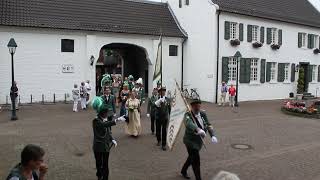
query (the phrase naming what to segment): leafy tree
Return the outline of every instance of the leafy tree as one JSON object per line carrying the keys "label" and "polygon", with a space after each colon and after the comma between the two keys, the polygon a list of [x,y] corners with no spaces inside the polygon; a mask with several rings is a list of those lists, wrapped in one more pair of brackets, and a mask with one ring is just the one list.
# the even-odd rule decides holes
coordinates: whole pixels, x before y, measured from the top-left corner
{"label": "leafy tree", "polygon": [[299,71],[299,75],[297,89],[297,94],[302,94],[304,93],[305,77],[304,72],[304,68],[300,68]]}

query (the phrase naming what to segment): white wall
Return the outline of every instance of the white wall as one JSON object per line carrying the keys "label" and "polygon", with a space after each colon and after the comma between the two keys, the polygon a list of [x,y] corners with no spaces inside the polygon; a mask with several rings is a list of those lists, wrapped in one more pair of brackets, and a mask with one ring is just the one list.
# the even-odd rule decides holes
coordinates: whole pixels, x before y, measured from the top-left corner
{"label": "white wall", "polygon": [[[266,59],[267,62],[288,63],[292,63],[299,64],[299,62],[310,62],[311,65],[320,65],[320,55],[313,54],[313,50],[298,48],[298,32],[302,32],[320,35],[320,29],[275,21],[227,13],[222,13],[220,17],[220,46],[219,69],[219,84],[221,81],[221,73],[222,69],[221,65],[222,57],[227,56],[233,56],[239,50],[244,58],[259,58]],[[296,93],[296,82],[286,84],[281,82],[273,83],[266,82],[262,84],[240,84],[239,91],[239,101],[279,99],[287,98],[290,92]],[[236,22],[244,24],[244,39],[239,46],[233,48],[230,44],[230,40],[224,40],[224,22],[226,21]],[[252,43],[247,42],[247,24],[261,26],[265,27],[265,42],[261,48],[256,49],[252,47]],[[280,49],[275,51],[270,48],[270,45],[266,45],[266,28],[274,27],[282,30],[282,45]],[[309,92],[315,95],[316,89],[320,84],[316,82],[309,84]],[[296,80],[297,82],[297,73],[296,74]],[[258,80],[260,81],[259,75]]]}
{"label": "white wall", "polygon": [[215,101],[216,77],[215,71],[216,69],[216,48],[217,41],[216,30],[217,20],[215,16],[214,16],[216,12],[214,6],[207,0],[199,0],[195,1],[191,0],[189,6],[185,5],[183,0],[182,8],[179,8],[179,0],[167,0],[170,6],[182,27],[188,33],[188,38],[185,44],[184,55],[184,85],[190,85],[186,88],[197,88],[198,91],[202,100],[211,102]]}
{"label": "white wall", "polygon": [[[15,38],[18,46],[15,56],[15,80],[17,81],[22,103],[26,102],[30,102],[30,94],[33,94],[33,102],[41,101],[41,94],[45,94],[45,99],[49,101],[53,101],[53,93],[57,95],[57,100],[63,100],[65,92],[70,94],[74,83],[80,84],[81,81],[90,80],[92,87],[95,87],[95,64],[90,66],[89,58],[93,55],[97,61],[99,56],[99,52],[102,47],[110,43],[127,43],[136,45],[145,49],[151,64],[149,66],[149,92],[151,92],[152,86],[153,67],[155,60],[159,37],[138,35],[91,32],[65,31],[46,29],[15,28],[0,26],[0,90],[0,104],[5,103],[11,84],[11,64],[7,44],[11,37]],[[163,44],[164,84],[168,83],[168,87],[173,87],[168,80],[172,79],[177,79],[180,83],[181,73],[181,38],[164,38]],[[74,39],[75,45],[75,53],[66,53],[61,52],[61,39]],[[179,45],[178,57],[169,57],[169,45]],[[73,64],[75,68],[74,73],[62,73],[62,64]]]}

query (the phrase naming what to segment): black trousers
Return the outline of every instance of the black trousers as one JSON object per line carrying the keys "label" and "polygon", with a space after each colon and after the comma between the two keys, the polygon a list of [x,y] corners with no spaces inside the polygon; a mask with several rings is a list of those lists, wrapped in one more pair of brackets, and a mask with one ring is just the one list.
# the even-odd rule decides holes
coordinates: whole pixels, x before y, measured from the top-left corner
{"label": "black trousers", "polygon": [[195,176],[196,178],[196,180],[201,180],[200,165],[200,157],[199,152],[198,150],[187,147],[188,155],[188,157],[181,171],[182,173],[186,174],[189,167],[191,165]]}
{"label": "black trousers", "polygon": [[151,132],[154,133],[155,131],[155,117],[156,119],[155,114],[150,113],[152,114],[150,115],[151,117]]}
{"label": "black trousers", "polygon": [[156,131],[157,141],[160,142],[161,142],[162,146],[166,146],[166,142],[167,132],[168,119],[162,119],[158,118],[160,119],[156,119]]}
{"label": "black trousers", "polygon": [[109,158],[109,152],[94,152],[95,157],[96,161],[96,171],[97,169],[96,176],[97,176],[99,180],[108,180],[109,172],[108,162]]}

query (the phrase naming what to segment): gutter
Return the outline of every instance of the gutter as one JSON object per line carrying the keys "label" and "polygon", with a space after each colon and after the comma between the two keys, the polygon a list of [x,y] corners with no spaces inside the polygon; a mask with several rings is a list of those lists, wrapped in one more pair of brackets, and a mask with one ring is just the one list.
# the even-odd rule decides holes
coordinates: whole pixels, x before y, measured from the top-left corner
{"label": "gutter", "polygon": [[182,51],[181,66],[181,85],[180,89],[183,90],[184,84],[184,46],[187,39],[188,38],[184,38],[182,42]]}
{"label": "gutter", "polygon": [[219,81],[218,83],[219,79],[219,64],[220,48],[220,42],[219,44],[220,38],[220,17],[221,11],[219,10],[219,6],[217,5],[215,5],[217,9],[217,14],[218,12],[217,17],[217,53],[216,70],[216,89],[215,102],[217,105],[218,101],[218,91]]}

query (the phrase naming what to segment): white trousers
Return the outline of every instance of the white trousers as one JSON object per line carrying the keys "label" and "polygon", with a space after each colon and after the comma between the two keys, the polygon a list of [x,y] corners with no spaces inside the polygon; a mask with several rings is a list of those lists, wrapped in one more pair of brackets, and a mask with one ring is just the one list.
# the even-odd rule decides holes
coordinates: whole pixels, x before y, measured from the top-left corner
{"label": "white trousers", "polygon": [[226,101],[226,92],[222,92],[224,93],[221,93],[220,100],[220,104],[219,105],[221,105],[221,104],[224,105]]}
{"label": "white trousers", "polygon": [[81,107],[82,109],[86,109],[86,103],[87,105],[86,101],[86,98],[81,98]]}
{"label": "white trousers", "polygon": [[230,104],[229,105],[233,107],[234,107],[235,101],[235,96],[230,96]]}
{"label": "white trousers", "polygon": [[73,111],[77,112],[78,110],[79,99],[74,99],[73,110]]}

